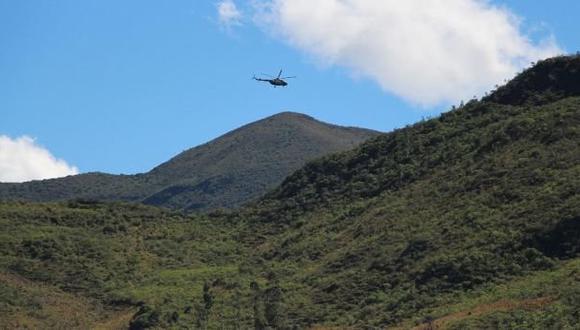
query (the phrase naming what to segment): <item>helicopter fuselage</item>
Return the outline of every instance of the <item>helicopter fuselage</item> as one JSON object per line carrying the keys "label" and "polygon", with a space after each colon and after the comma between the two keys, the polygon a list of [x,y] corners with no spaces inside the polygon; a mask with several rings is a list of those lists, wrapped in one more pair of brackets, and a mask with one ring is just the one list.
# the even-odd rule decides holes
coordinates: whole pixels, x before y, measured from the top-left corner
{"label": "helicopter fuselage", "polygon": [[280,79],[272,79],[267,81],[274,86],[287,86],[287,84],[284,80]]}

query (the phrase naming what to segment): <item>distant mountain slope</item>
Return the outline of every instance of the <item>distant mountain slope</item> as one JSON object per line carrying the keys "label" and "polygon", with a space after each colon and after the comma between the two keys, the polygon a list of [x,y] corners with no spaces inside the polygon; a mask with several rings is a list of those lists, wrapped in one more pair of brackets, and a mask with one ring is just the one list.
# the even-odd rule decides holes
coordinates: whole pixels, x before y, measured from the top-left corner
{"label": "distant mountain slope", "polygon": [[379,133],[371,130],[330,125],[298,113],[284,112],[241,127],[205,144],[185,151],[147,173],[134,175],[112,175],[100,173],[90,173],[56,179],[29,182],[20,184],[0,183],[0,199],[11,200],[47,201],[75,199],[138,201],[153,205],[189,210],[236,207],[263,194],[278,184],[288,175],[309,161],[327,154],[351,148]]}

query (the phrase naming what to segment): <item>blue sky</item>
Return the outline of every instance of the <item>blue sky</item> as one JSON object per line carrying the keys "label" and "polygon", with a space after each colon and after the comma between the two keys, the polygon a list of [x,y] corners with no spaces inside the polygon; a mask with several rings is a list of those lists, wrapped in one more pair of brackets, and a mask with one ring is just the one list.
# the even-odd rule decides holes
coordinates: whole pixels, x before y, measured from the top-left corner
{"label": "blue sky", "polygon": [[[388,131],[447,110],[463,94],[455,93],[456,85],[438,91],[428,79],[438,79],[451,70],[422,74],[426,70],[414,68],[392,70],[393,66],[412,65],[417,54],[439,66],[439,55],[423,47],[424,53],[402,54],[391,48],[384,56],[391,58],[382,65],[368,64],[390,44],[381,39],[379,28],[376,36],[357,37],[337,48],[330,41],[335,35],[339,43],[349,38],[349,23],[364,22],[366,9],[361,7],[357,15],[343,12],[345,23],[328,30],[324,20],[313,26],[301,10],[315,11],[319,9],[283,7],[260,14],[248,1],[231,1],[241,15],[228,23],[218,17],[218,1],[178,0],[167,1],[141,0],[114,1],[110,0],[0,0],[0,134],[11,139],[28,136],[56,157],[78,168],[80,172],[136,173],[146,171],[184,150],[203,143],[244,124],[283,111],[302,112],[331,123]],[[571,0],[539,1],[495,1],[488,3],[472,0],[463,0],[492,6],[501,5],[522,20],[518,28],[519,35],[530,39],[512,52],[519,58],[522,52],[543,54],[557,48],[562,51],[575,52],[580,44],[580,25],[575,17],[580,11],[580,2]],[[298,75],[286,89],[275,89],[251,80],[253,74],[267,73],[275,74],[282,67],[287,75]],[[486,81],[478,81],[465,88],[481,88],[510,69],[500,68]],[[386,34],[407,28],[404,23],[385,26]],[[408,86],[417,83],[422,93],[414,93]],[[410,72],[415,74],[408,80],[396,78]],[[451,45],[460,53],[462,43]],[[465,62],[459,58],[460,65],[479,67]],[[296,0],[293,6],[308,3]],[[499,30],[498,36],[510,35]],[[365,42],[372,43],[367,52]]]}

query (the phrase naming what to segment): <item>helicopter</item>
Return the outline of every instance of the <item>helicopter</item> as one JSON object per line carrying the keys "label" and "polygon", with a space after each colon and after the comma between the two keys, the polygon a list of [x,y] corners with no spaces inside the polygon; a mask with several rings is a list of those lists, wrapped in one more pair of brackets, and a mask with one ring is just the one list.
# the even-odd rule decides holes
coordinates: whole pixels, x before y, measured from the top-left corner
{"label": "helicopter", "polygon": [[282,72],[281,68],[277,77],[274,77],[266,74],[262,74],[270,77],[273,79],[269,79],[257,78],[255,75],[253,78],[254,80],[259,81],[268,82],[275,87],[281,86],[282,87],[286,86],[289,84],[283,79],[287,79],[296,78],[296,76],[285,77],[281,77]]}

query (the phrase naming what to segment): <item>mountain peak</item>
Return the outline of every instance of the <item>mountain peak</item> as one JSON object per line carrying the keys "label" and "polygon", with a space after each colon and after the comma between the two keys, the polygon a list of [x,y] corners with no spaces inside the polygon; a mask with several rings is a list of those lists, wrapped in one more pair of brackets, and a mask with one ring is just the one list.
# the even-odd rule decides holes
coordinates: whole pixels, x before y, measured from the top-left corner
{"label": "mountain peak", "polygon": [[483,100],[502,104],[513,105],[538,105],[550,103],[567,97],[580,96],[580,55],[571,55],[569,56],[561,56],[547,59],[534,64],[505,85],[500,87],[488,97]]}
{"label": "mountain peak", "polygon": [[264,119],[281,119],[285,120],[292,119],[306,119],[315,121],[316,119],[308,115],[302,113],[289,111],[284,111],[273,115],[266,118]]}
{"label": "mountain peak", "polygon": [[[353,148],[369,138],[376,136],[378,132],[361,128],[343,127],[322,122],[310,116],[294,112],[281,112],[238,128],[205,144],[185,151],[157,167],[147,174],[155,182],[160,176],[169,183],[173,182],[186,183],[190,188],[185,189],[174,184],[144,200],[148,204],[182,207],[186,201],[186,208],[208,208],[237,206],[264,193],[278,184],[289,174],[298,169],[307,162],[327,154]],[[212,198],[227,202],[220,204],[215,203]]]}
{"label": "mountain peak", "polygon": [[63,178],[20,184],[0,184],[0,199],[15,199],[45,201],[75,198],[98,200],[116,200],[139,201],[144,203],[181,209],[198,210],[225,207],[236,207],[265,193],[281,182],[284,178],[308,162],[333,152],[343,151],[354,147],[371,137],[377,136],[378,132],[365,129],[338,126],[325,123],[304,114],[285,111],[238,128],[202,145],[186,150],[147,173],[132,175],[85,174]]}
{"label": "mountain peak", "polygon": [[259,196],[278,184],[289,174],[293,172],[309,161],[327,154],[353,148],[379,132],[358,128],[343,127],[324,123],[304,114],[285,111],[243,126],[200,146],[187,150],[149,172],[149,177],[162,177],[171,182],[178,182],[145,199],[146,204],[170,206],[178,208],[196,209],[222,207],[234,207]]}

